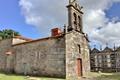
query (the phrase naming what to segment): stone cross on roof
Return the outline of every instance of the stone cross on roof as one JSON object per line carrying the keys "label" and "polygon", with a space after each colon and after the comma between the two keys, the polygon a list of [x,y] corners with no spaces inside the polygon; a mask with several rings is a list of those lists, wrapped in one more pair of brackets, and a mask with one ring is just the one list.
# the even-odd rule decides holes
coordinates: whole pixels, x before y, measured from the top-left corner
{"label": "stone cross on roof", "polygon": [[76,1],[77,0],[69,0],[69,3],[72,3]]}

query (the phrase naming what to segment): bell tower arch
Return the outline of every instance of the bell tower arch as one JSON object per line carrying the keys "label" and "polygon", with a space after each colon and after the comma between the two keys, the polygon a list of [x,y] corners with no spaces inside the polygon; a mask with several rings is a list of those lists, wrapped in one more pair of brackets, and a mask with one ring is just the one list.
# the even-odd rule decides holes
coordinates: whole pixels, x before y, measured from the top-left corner
{"label": "bell tower arch", "polygon": [[82,22],[82,18],[83,12],[81,11],[82,7],[82,6],[79,5],[77,0],[69,0],[69,5],[67,6],[68,10],[68,31],[72,31],[73,30],[77,31],[81,33],[83,32],[82,29],[83,29]]}

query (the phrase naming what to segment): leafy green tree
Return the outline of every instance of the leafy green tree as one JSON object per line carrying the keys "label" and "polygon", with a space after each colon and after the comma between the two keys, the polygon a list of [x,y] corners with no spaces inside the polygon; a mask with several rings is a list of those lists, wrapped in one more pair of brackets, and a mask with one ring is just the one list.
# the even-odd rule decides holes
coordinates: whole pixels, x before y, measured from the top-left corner
{"label": "leafy green tree", "polygon": [[1,30],[0,32],[0,40],[2,40],[2,39],[3,34]]}
{"label": "leafy green tree", "polygon": [[15,37],[13,36],[17,36],[21,35],[17,32],[13,30],[9,29],[5,29],[5,30],[0,31],[0,37],[3,39],[7,39]]}

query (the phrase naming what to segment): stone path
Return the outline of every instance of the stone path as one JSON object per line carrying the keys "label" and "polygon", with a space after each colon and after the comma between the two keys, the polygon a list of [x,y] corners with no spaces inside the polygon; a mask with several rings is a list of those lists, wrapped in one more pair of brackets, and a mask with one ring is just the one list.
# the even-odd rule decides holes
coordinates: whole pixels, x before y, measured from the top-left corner
{"label": "stone path", "polygon": [[[40,78],[35,78],[35,77],[27,77],[27,80],[62,80],[62,79],[53,79],[53,78],[47,78],[47,79],[46,78],[42,78],[40,79]],[[64,80],[64,79],[63,79]]]}

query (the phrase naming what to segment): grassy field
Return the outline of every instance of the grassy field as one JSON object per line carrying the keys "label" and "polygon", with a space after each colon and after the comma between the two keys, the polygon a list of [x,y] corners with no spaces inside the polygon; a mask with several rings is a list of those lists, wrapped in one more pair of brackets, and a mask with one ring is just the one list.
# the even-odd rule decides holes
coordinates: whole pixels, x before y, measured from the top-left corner
{"label": "grassy field", "polygon": [[120,74],[116,74],[104,75],[105,74],[102,75],[96,79],[100,80],[120,80]]}
{"label": "grassy field", "polygon": [[0,74],[0,80],[63,80],[65,79],[52,78],[40,77],[32,77],[24,76],[12,75]]}
{"label": "grassy field", "polygon": [[93,77],[93,80],[120,80],[120,73],[92,73],[88,76]]}
{"label": "grassy field", "polygon": [[[1,72],[0,76],[0,80],[66,80],[64,79],[53,78],[39,77],[32,77],[22,76],[14,75],[10,75],[2,74]],[[89,77],[88,75],[89,78],[86,80],[89,80],[90,77],[90,79],[91,80],[120,80],[120,73],[90,73]],[[92,78],[93,79],[91,79],[91,78]]]}
{"label": "grassy field", "polygon": [[21,76],[12,75],[0,74],[0,80],[26,80],[25,77]]}

